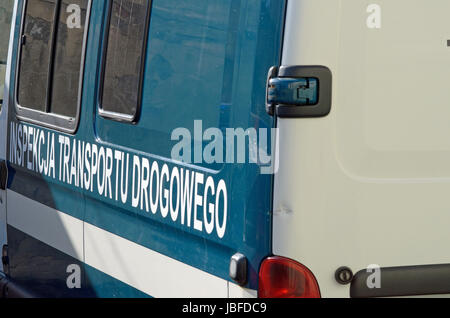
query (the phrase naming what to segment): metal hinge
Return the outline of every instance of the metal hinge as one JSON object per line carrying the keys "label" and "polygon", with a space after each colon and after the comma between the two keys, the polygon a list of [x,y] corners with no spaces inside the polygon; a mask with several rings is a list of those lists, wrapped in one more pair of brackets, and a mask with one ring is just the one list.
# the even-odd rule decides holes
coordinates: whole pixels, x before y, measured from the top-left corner
{"label": "metal hinge", "polygon": [[327,68],[323,66],[282,66],[279,68],[275,66],[269,70],[267,79],[266,98],[266,110],[270,116],[287,117],[320,117],[325,116],[330,112],[331,106],[331,84],[332,80],[331,71]]}
{"label": "metal hinge", "polygon": [[281,78],[277,77],[270,79],[268,87],[268,101],[271,105],[282,104],[302,106],[309,105],[316,105],[318,101],[318,78]]}

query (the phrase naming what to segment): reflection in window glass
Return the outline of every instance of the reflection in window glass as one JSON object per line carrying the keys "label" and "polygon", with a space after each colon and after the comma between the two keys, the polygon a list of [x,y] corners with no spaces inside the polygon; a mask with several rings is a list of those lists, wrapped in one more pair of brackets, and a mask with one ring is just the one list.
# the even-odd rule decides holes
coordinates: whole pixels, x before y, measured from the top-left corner
{"label": "reflection in window glass", "polygon": [[51,40],[56,0],[29,0],[27,3],[23,35],[23,42],[21,54],[20,71],[18,91],[18,101],[21,106],[42,111],[46,111],[46,106],[48,79],[48,71],[50,58]]}
{"label": "reflection in window glass", "polygon": [[106,57],[102,103],[102,110],[133,116],[136,114],[139,100],[140,82],[141,69],[143,61],[142,55],[145,43],[146,43],[145,34],[147,15],[150,4],[150,0],[113,0],[112,5]]}
{"label": "reflection in window glass", "polygon": [[2,0],[0,3],[0,56],[0,110],[1,110],[4,91],[4,82],[5,78],[6,64],[9,44],[10,31],[12,10],[13,4],[13,0]]}
{"label": "reflection in window glass", "polygon": [[78,102],[78,95],[80,76],[81,61],[83,45],[84,30],[88,0],[62,0],[57,30],[52,85],[51,112],[69,117],[76,117]]}
{"label": "reflection in window glass", "polygon": [[0,63],[0,111],[3,101],[4,87],[4,83],[6,68],[6,64]]}

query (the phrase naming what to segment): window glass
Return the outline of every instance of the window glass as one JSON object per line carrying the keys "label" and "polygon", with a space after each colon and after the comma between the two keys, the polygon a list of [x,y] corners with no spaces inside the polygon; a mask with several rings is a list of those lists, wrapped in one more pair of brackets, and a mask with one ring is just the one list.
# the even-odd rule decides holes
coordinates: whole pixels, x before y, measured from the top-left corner
{"label": "window glass", "polygon": [[6,70],[6,63],[0,63],[0,111],[3,103],[4,89],[4,82]]}
{"label": "window glass", "polygon": [[[90,0],[26,0],[26,4],[21,44],[21,54],[17,97],[19,105],[27,110],[22,115],[56,126],[63,126],[67,125],[63,118],[69,117],[70,125],[74,124],[73,118],[77,116],[80,75],[82,64],[82,53],[88,4]],[[29,111],[30,109],[61,116],[49,116],[43,117]]]}
{"label": "window glass", "polygon": [[134,117],[137,112],[139,101],[141,72],[143,60],[143,52],[146,41],[147,14],[150,6],[150,1],[146,0],[113,0],[111,8],[108,39],[107,45],[102,100],[102,110],[122,114]]}
{"label": "window glass", "polygon": [[84,30],[88,0],[62,0],[56,36],[56,43],[53,72],[51,107],[50,112],[69,117],[76,117],[78,102],[78,96],[80,77],[82,51],[83,47]]}
{"label": "window glass", "polygon": [[51,43],[53,28],[54,15],[56,4],[56,0],[28,0],[26,6],[26,10],[22,41],[22,46],[19,78],[18,95],[18,102],[23,107],[29,108],[46,112],[48,81],[48,74],[51,52]]}
{"label": "window glass", "polygon": [[13,3],[13,0],[2,0],[0,3],[0,43],[3,43],[0,46],[0,111],[2,105],[4,90],[4,85],[6,66],[7,57],[8,51],[8,46],[10,34],[11,19]]}

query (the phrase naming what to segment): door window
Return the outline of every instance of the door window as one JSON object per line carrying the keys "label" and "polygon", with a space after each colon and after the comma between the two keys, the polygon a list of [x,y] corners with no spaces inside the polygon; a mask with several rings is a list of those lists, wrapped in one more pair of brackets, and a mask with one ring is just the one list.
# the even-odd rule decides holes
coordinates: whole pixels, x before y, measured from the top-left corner
{"label": "door window", "polygon": [[30,119],[54,127],[59,127],[73,131],[76,126],[76,118],[79,111],[79,96],[80,78],[82,70],[83,51],[88,0],[28,0],[26,4],[24,20],[22,29],[19,74],[17,88],[18,115],[25,119]]}
{"label": "door window", "polygon": [[150,1],[144,0],[112,0],[109,15],[109,26],[107,36],[107,43],[105,59],[103,88],[102,93],[101,114],[106,117],[114,119],[129,121],[135,121],[140,102],[141,81],[143,69],[148,25],[149,10],[151,5]]}

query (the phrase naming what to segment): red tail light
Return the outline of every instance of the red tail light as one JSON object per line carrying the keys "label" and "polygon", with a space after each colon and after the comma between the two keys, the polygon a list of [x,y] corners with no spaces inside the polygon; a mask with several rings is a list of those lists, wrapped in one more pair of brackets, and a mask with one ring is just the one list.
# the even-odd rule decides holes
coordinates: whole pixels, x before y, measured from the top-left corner
{"label": "red tail light", "polygon": [[273,256],[264,260],[261,266],[259,276],[259,285],[258,296],[261,298],[321,298],[319,287],[315,278],[311,271],[301,264],[286,258]]}

